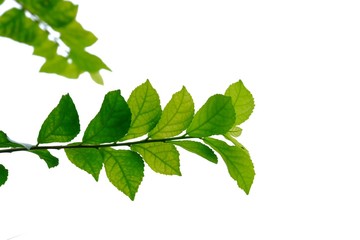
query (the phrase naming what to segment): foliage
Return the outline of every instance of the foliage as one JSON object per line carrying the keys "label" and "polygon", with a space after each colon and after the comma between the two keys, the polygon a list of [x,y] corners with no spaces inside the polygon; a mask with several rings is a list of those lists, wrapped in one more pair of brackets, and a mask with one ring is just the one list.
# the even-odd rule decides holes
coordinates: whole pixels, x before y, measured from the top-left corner
{"label": "foliage", "polygon": [[[252,161],[248,152],[233,136],[239,136],[241,131],[237,125],[244,122],[250,115],[254,107],[254,99],[241,80],[229,86],[224,95],[218,94],[211,96],[201,108],[195,113],[193,100],[185,87],[173,95],[162,111],[158,94],[148,80],[133,90],[127,102],[121,95],[119,90],[108,92],[104,98],[101,108],[85,129],[81,142],[71,142],[80,132],[79,116],[70,95],[64,95],[57,106],[50,113],[42,125],[37,140],[37,145],[20,144],[10,139],[4,132],[0,130],[0,153],[20,151],[27,151],[37,155],[46,162],[49,168],[57,166],[59,160],[49,152],[53,149],[64,149],[67,157],[74,165],[90,174],[97,182],[103,166],[111,183],[117,188],[133,200],[144,176],[144,162],[155,172],[168,175],[181,175],[178,147],[196,154],[213,163],[219,162],[214,151],[218,153],[225,162],[231,177],[237,182],[238,186],[248,194],[252,185],[255,173]],[[0,185],[5,184],[8,174],[8,170],[0,164]],[[67,143],[63,145],[55,145],[59,143]]]}
{"label": "foliage", "polygon": [[[6,37],[19,42],[32,46],[34,50],[33,54],[45,58],[45,62],[41,67],[40,72],[53,73],[69,78],[78,78],[80,74],[87,72],[91,75],[92,79],[99,84],[103,84],[102,78],[99,72],[102,69],[110,70],[100,58],[84,50],[98,41],[94,34],[84,29],[80,23],[76,21],[78,6],[68,1],[62,0],[37,1],[31,0],[16,0],[17,6],[8,10],[0,16],[0,36]],[[4,2],[5,1],[0,1],[0,5]]]}

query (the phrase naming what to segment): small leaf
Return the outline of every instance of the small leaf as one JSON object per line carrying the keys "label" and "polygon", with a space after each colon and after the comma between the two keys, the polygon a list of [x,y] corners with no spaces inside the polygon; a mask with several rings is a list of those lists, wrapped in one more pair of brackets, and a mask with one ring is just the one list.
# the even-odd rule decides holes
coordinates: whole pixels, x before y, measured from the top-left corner
{"label": "small leaf", "polygon": [[100,172],[102,168],[103,164],[103,158],[101,153],[100,153],[98,149],[92,148],[66,148],[65,151],[68,158],[74,165],[92,175],[96,181],[98,181]]}
{"label": "small leaf", "polygon": [[137,191],[142,181],[144,174],[144,163],[141,157],[136,153],[132,151],[128,150],[115,150],[111,148],[102,148],[99,150],[103,156],[106,173],[108,178],[112,184],[126,195],[132,200],[134,200]]}
{"label": "small leaf", "polygon": [[58,105],[52,111],[44,122],[39,132],[38,139],[38,143],[66,142],[68,142],[75,138],[80,131],[80,127],[79,118],[76,108],[69,94],[62,96],[62,97]]}
{"label": "small leaf", "polygon": [[129,108],[125,100],[120,94],[120,90],[115,90],[117,91],[112,91],[106,94],[100,110],[95,117],[90,123],[85,131],[83,138],[83,143],[98,143],[115,142],[124,137],[128,130],[130,126],[131,118],[131,113]]}
{"label": "small leaf", "polygon": [[221,155],[228,169],[230,175],[237,183],[240,188],[244,190],[246,194],[249,194],[250,190],[255,174],[254,167],[249,155],[248,152],[240,147],[234,146],[230,146],[223,141],[212,138],[205,138],[204,142],[210,146]]}
{"label": "small leaf", "polygon": [[230,96],[232,98],[232,102],[236,113],[236,118],[235,125],[238,125],[242,123],[248,119],[252,112],[255,106],[253,97],[249,90],[245,87],[241,80],[238,81],[238,82],[231,84],[225,93],[226,96]]}
{"label": "small leaf", "polygon": [[2,186],[7,181],[8,177],[8,171],[1,163],[0,166],[0,186]]}
{"label": "small leaf", "polygon": [[102,77],[99,72],[93,72],[95,73],[90,73],[91,77],[93,80],[94,81],[99,84],[102,85],[104,85],[104,82]]}
{"label": "small leaf", "polygon": [[9,140],[8,136],[2,131],[0,129],[0,148],[8,148],[23,147],[21,144],[15,143],[14,142]]}
{"label": "small leaf", "polygon": [[48,167],[48,168],[52,168],[58,165],[59,163],[59,162],[58,158],[54,157],[48,150],[42,149],[38,149],[36,150],[30,150],[29,152],[33,153],[37,155],[42,159],[44,160]]}
{"label": "small leaf", "polygon": [[136,88],[131,94],[128,100],[128,104],[132,114],[131,126],[125,138],[125,139],[129,139],[139,137],[144,135],[150,131],[156,125],[160,118],[162,112],[160,104],[160,100],[157,92],[152,86],[148,80]]}
{"label": "small leaf", "polygon": [[164,110],[158,123],[153,130],[149,133],[149,137],[153,139],[166,138],[178,135],[182,132],[188,127],[192,120],[194,112],[194,104],[191,96],[188,92],[184,86],[180,91],[174,94],[169,102],[164,109]]}
{"label": "small leaf", "polygon": [[144,160],[150,167],[155,172],[167,175],[177,175],[181,176],[179,154],[173,144],[168,143],[156,142],[151,142],[153,143],[148,143],[132,145],[131,149],[141,154]]}
{"label": "small leaf", "polygon": [[210,162],[217,163],[218,161],[217,157],[213,151],[212,149],[211,149],[207,146],[199,142],[191,141],[185,140],[187,141],[171,141],[171,143],[181,147],[188,151],[189,151],[198,155],[210,161]]}
{"label": "small leaf", "polygon": [[207,101],[199,110],[195,115],[190,125],[187,130],[187,135],[195,137],[203,137],[220,134],[224,134],[228,132],[233,125],[235,120],[235,112],[233,106],[230,99],[232,98],[218,94],[209,98]]}
{"label": "small leaf", "polygon": [[241,135],[242,131],[243,130],[239,127],[236,126],[234,127],[233,128],[229,130],[229,132],[231,135],[231,136],[235,137],[239,137]]}

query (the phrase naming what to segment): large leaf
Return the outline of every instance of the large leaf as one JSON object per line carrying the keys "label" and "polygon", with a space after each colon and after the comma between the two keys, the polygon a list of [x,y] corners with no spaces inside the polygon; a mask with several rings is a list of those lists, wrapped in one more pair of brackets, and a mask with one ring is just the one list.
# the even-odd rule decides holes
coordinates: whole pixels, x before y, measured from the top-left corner
{"label": "large leaf", "polygon": [[141,184],[144,174],[144,163],[141,157],[136,153],[132,151],[126,150],[115,150],[111,148],[102,148],[99,150],[103,156],[106,173],[108,178],[113,185],[125,194],[132,200],[134,200],[136,192],[137,192],[140,184]]}
{"label": "large leaf", "polygon": [[44,122],[39,132],[38,139],[38,143],[66,142],[68,142],[75,138],[80,131],[80,127],[79,118],[76,108],[70,96],[67,94],[62,97],[59,103],[52,111]]}
{"label": "large leaf", "polygon": [[187,130],[187,134],[194,137],[203,137],[220,134],[224,134],[228,132],[234,124],[235,120],[235,113],[234,108],[231,102],[231,99],[232,98],[218,94],[209,98],[207,101],[199,110],[195,115],[190,125]]}
{"label": "large leaf", "polygon": [[116,90],[108,93],[105,97],[100,110],[95,117],[90,123],[86,129],[83,138],[83,143],[98,143],[115,142],[124,137],[128,130],[130,126],[131,118],[131,113],[129,108],[125,100],[120,94],[120,90]]}
{"label": "large leaf", "polygon": [[98,149],[92,148],[66,148],[65,151],[68,158],[71,162],[79,168],[87,172],[93,176],[96,181],[98,181],[100,172],[102,168],[103,164],[103,159],[102,155],[99,151]]}
{"label": "large leaf", "polygon": [[11,148],[18,147],[22,147],[24,146],[18,143],[15,143],[9,139],[7,135],[2,131],[0,129],[0,148]]}
{"label": "large leaf", "polygon": [[161,109],[159,96],[148,80],[136,88],[131,94],[127,102],[131,111],[132,115],[131,125],[129,130],[125,138],[128,139],[139,137],[143,135],[148,133],[156,125],[160,118],[162,110]]}
{"label": "large leaf", "polygon": [[7,181],[8,177],[8,171],[1,163],[0,166],[0,186],[1,186]]}
{"label": "large leaf", "polygon": [[35,150],[30,150],[29,152],[33,153],[37,155],[42,159],[44,160],[48,167],[48,168],[52,168],[58,165],[59,163],[59,162],[58,158],[54,157],[48,150],[44,149],[37,149]]}
{"label": "large leaf", "polygon": [[207,146],[199,142],[185,140],[183,141],[171,141],[171,143],[181,147],[188,151],[189,151],[198,155],[210,161],[210,162],[217,163],[218,161],[217,157],[213,151],[212,149],[211,149]]}
{"label": "large leaf", "polygon": [[191,96],[188,92],[184,86],[180,91],[174,94],[169,102],[164,109],[164,110],[158,123],[153,130],[149,133],[149,137],[154,139],[161,138],[165,138],[175,136],[179,134],[185,130],[189,125],[193,117],[194,111],[194,104]]}
{"label": "large leaf", "polygon": [[250,157],[246,150],[240,147],[234,146],[229,145],[223,141],[217,139],[211,138],[205,138],[204,141],[216,151],[220,154],[226,164],[230,175],[237,183],[240,188],[244,190],[246,194],[249,194],[253,181],[255,174],[254,167]]}
{"label": "large leaf", "polygon": [[232,102],[236,113],[236,118],[235,125],[238,125],[242,123],[248,119],[252,112],[255,106],[253,97],[249,90],[245,87],[241,80],[238,81],[238,82],[231,84],[228,88],[225,93],[226,96],[230,96],[232,98]]}
{"label": "large leaf", "polygon": [[150,166],[151,169],[158,173],[169,175],[177,175],[181,176],[179,154],[173,144],[168,143],[156,142],[140,144],[135,144],[131,146],[131,149],[141,154],[146,163]]}

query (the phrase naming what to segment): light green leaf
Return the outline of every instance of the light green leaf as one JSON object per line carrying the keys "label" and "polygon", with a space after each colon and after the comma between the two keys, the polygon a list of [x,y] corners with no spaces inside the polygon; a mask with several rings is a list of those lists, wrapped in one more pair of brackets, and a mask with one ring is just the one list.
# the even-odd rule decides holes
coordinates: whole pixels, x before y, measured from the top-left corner
{"label": "light green leaf", "polygon": [[188,92],[184,86],[180,91],[174,94],[169,102],[164,109],[164,110],[158,123],[153,130],[149,133],[149,137],[153,139],[166,138],[178,135],[186,129],[190,124],[193,117],[194,111],[194,104],[191,96]]}
{"label": "light green leaf", "polygon": [[209,98],[205,104],[204,104],[194,116],[193,120],[187,130],[187,135],[195,137],[203,137],[220,134],[224,134],[229,131],[234,124],[235,118],[235,112],[233,106],[230,99],[232,98],[218,94]]}
{"label": "light green leaf", "polygon": [[131,113],[129,108],[125,100],[120,94],[120,90],[115,90],[107,93],[105,97],[100,110],[95,117],[90,123],[85,131],[83,138],[83,143],[98,143],[115,142],[122,138],[127,132],[130,126],[131,118]]}
{"label": "light green leaf", "polygon": [[150,131],[156,125],[160,118],[162,110],[161,111],[160,100],[158,94],[152,86],[148,80],[136,88],[131,94],[128,100],[128,104],[132,114],[131,126],[125,138],[125,139],[129,139],[138,137],[142,136]]}
{"label": "light green leaf", "polygon": [[40,72],[57,74],[71,79],[75,79],[79,77],[80,74],[84,72],[84,71],[79,68],[76,64],[72,63],[69,59],[62,56],[57,55],[50,58],[41,66]]}
{"label": "light green leaf", "polygon": [[54,157],[48,150],[44,149],[38,149],[36,150],[30,150],[29,152],[33,153],[37,155],[47,163],[48,168],[52,168],[58,165],[59,163],[59,162],[58,158]]}
{"label": "light green leaf", "polygon": [[38,143],[66,142],[70,141],[77,136],[80,131],[80,127],[79,118],[76,108],[69,94],[62,96],[62,97],[58,105],[52,111],[44,122],[39,132],[38,139]]}
{"label": "light green leaf", "polygon": [[14,142],[9,140],[8,136],[2,131],[0,129],[0,148],[8,148],[23,147],[22,145],[18,143],[14,143]]}
{"label": "light green leaf", "polygon": [[198,155],[210,161],[210,162],[217,163],[218,161],[217,157],[213,151],[212,149],[211,149],[207,146],[199,142],[191,141],[185,140],[187,141],[171,141],[171,143],[181,147],[188,151],[189,151]]}
{"label": "light green leaf", "polygon": [[155,172],[167,175],[177,175],[181,176],[179,154],[173,144],[168,143],[156,142],[151,142],[153,143],[138,144],[130,146],[132,150],[140,153],[145,161],[150,167]]}
{"label": "light green leaf", "polygon": [[8,171],[1,163],[0,166],[0,186],[2,186],[7,181],[8,177]]}
{"label": "light green leaf", "polygon": [[98,149],[92,148],[66,148],[65,151],[68,158],[74,165],[92,175],[96,181],[98,181],[100,172],[102,168],[103,164],[103,159],[102,155],[99,151]]}
{"label": "light green leaf", "polygon": [[99,84],[102,85],[104,85],[104,82],[102,77],[100,73],[98,72],[92,72],[94,73],[90,73],[90,75],[93,80],[94,81]]}
{"label": "light green leaf", "polygon": [[144,163],[141,157],[136,153],[132,151],[126,150],[115,150],[111,148],[102,148],[99,150],[103,156],[106,173],[108,178],[112,184],[126,195],[132,200],[134,200],[137,191],[142,181],[144,174]]}
{"label": "light green leaf", "polygon": [[236,118],[235,125],[238,125],[242,123],[247,120],[253,111],[255,105],[254,103],[254,99],[252,95],[249,90],[245,87],[241,80],[238,81],[238,82],[231,84],[225,93],[226,96],[230,96],[232,98],[232,102],[236,113]]}
{"label": "light green leaf", "polygon": [[242,131],[243,130],[239,127],[236,126],[232,128],[229,130],[229,132],[231,135],[231,136],[235,137],[239,137],[241,135]]}
{"label": "light green leaf", "polygon": [[254,167],[248,152],[240,147],[234,146],[230,146],[223,141],[212,138],[205,138],[204,141],[207,144],[220,154],[224,161],[228,169],[230,175],[237,183],[240,188],[244,190],[246,194],[249,194],[254,178],[255,174]]}

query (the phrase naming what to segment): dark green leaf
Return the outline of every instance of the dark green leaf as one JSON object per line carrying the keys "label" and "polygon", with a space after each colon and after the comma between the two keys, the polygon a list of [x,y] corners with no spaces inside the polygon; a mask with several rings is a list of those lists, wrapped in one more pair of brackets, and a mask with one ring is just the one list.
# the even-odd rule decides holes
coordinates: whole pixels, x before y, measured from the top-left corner
{"label": "dark green leaf", "polygon": [[2,186],[7,181],[8,177],[8,171],[1,163],[0,166],[0,186]]}
{"label": "dark green leaf", "polygon": [[103,159],[102,155],[99,151],[98,149],[92,148],[66,148],[65,151],[68,158],[71,162],[79,168],[87,172],[93,176],[96,181],[98,181],[99,175],[102,168],[103,163]]}
{"label": "dark green leaf", "polygon": [[212,138],[205,138],[204,142],[210,146],[216,151],[220,154],[226,164],[230,175],[237,183],[240,188],[244,190],[246,194],[249,194],[253,181],[255,174],[254,167],[248,152],[244,149],[240,147],[234,146],[230,146],[223,141]]}
{"label": "dark green leaf", "polygon": [[125,100],[120,94],[120,90],[115,90],[107,93],[105,97],[100,110],[93,120],[90,123],[85,131],[83,138],[83,143],[98,143],[115,142],[124,137],[128,130],[130,126],[131,118],[131,113],[129,108]]}
{"label": "dark green leaf", "polygon": [[137,192],[140,184],[141,184],[144,174],[144,163],[141,157],[136,153],[132,151],[126,150],[115,150],[111,148],[102,148],[99,150],[103,156],[105,169],[107,176],[111,183],[126,195],[132,200],[134,200],[136,192]]}
{"label": "dark green leaf", "polygon": [[232,98],[232,102],[236,113],[236,118],[235,125],[238,125],[242,123],[248,119],[252,112],[255,106],[253,97],[249,90],[245,87],[241,80],[238,81],[238,82],[231,84],[225,93],[226,96],[230,96]]}
{"label": "dark green leaf", "polygon": [[181,176],[179,154],[173,144],[168,143],[156,142],[151,142],[153,143],[138,144],[130,146],[132,150],[137,152],[141,154],[146,163],[150,166],[151,169],[158,173],[169,175],[177,175]]}
{"label": "dark green leaf", "polygon": [[134,138],[142,136],[150,131],[156,125],[160,118],[162,110],[161,111],[160,100],[158,94],[152,86],[148,80],[136,88],[131,94],[128,100],[128,104],[132,114],[131,126],[125,138],[128,139]]}
{"label": "dark green leaf", "polygon": [[14,142],[9,140],[8,136],[2,131],[0,131],[0,148],[9,148],[20,147],[24,147],[21,144],[15,143]]}
{"label": "dark green leaf", "polygon": [[185,130],[189,125],[193,117],[194,111],[194,104],[191,96],[188,92],[184,86],[180,91],[174,94],[169,102],[164,109],[164,110],[158,123],[153,130],[149,133],[149,137],[154,139],[165,138],[175,136],[179,134]]}
{"label": "dark green leaf", "polygon": [[188,151],[189,151],[198,155],[210,161],[210,162],[217,163],[218,161],[217,157],[213,151],[212,149],[211,149],[207,146],[199,142],[191,141],[185,140],[187,141],[171,141],[171,143],[181,147]]}
{"label": "dark green leaf", "polygon": [[195,137],[203,137],[220,134],[224,134],[229,131],[234,124],[235,118],[235,112],[233,106],[230,99],[232,98],[218,94],[209,98],[207,101],[199,110],[195,115],[192,122],[187,130],[188,135]]}
{"label": "dark green leaf", "polygon": [[62,97],[59,103],[53,110],[49,115],[42,125],[38,137],[38,143],[66,142],[70,141],[77,136],[80,131],[79,117],[75,106],[69,94],[62,96]]}
{"label": "dark green leaf", "polygon": [[33,153],[37,155],[47,163],[48,168],[52,168],[58,165],[59,163],[59,162],[58,158],[54,157],[48,150],[42,149],[38,149],[36,150],[30,150],[29,152]]}

